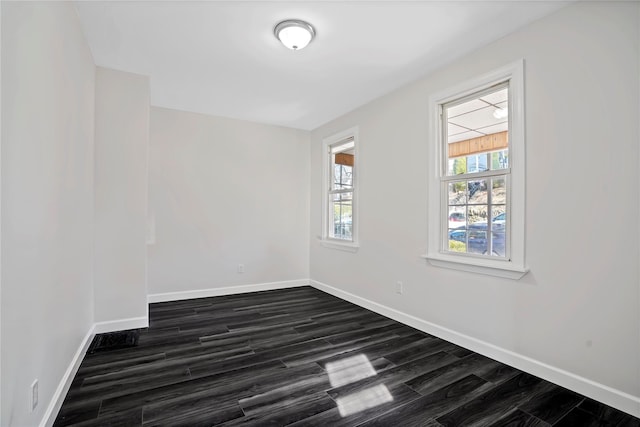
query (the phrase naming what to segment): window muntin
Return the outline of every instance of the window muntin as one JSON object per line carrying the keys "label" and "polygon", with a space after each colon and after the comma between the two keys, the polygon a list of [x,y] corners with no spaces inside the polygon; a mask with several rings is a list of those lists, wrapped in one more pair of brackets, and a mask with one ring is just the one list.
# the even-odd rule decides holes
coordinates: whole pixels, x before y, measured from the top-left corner
{"label": "window muntin", "polygon": [[349,137],[328,146],[329,164],[329,180],[327,226],[327,238],[350,242],[354,242],[353,228],[354,171],[355,159],[355,137]]}
{"label": "window muntin", "polygon": [[509,259],[509,231],[506,222],[509,200],[509,120],[508,116],[509,92],[509,80],[441,105],[442,131],[443,173],[440,178],[442,194],[446,200],[442,214],[444,230],[442,242],[442,251],[450,254],[502,259]]}

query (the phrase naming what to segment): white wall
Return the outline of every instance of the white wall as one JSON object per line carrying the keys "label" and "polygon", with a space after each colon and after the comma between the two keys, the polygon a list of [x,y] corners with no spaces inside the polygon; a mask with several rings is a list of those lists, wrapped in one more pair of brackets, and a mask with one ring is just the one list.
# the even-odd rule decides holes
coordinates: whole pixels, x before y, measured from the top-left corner
{"label": "white wall", "polygon": [[[638,4],[590,3],[571,6],[450,65],[424,79],[373,102],[312,132],[311,151],[307,132],[152,107],[150,124],[148,78],[95,67],[71,3],[2,3],[2,94],[1,223],[1,426],[37,425],[91,323],[146,318],[147,270],[150,294],[175,293],[310,278],[635,396],[640,396],[639,181],[639,105]],[[435,268],[419,257],[426,251],[427,99],[430,94],[520,58],[525,58],[527,102],[527,262],[532,271],[518,282]],[[356,125],[360,128],[360,251],[351,253],[322,248],[315,238],[320,234],[321,138]],[[29,385],[38,377],[41,403],[34,413],[29,413]],[[144,247],[148,198],[155,227],[151,245]],[[405,282],[405,294],[394,293],[396,280]],[[236,272],[239,263],[245,264],[245,274]],[[147,184],[147,149],[151,158]]]}
{"label": "white wall", "polygon": [[[146,250],[147,187],[149,132],[149,77],[98,67],[96,72],[95,193],[95,322],[110,322],[136,318],[144,323],[147,315]],[[133,324],[120,324],[114,329],[124,329],[137,326]]]}
{"label": "white wall", "polygon": [[[2,330],[1,326],[2,312],[2,288],[1,281],[2,275],[1,258],[2,260],[1,251],[2,246],[1,241],[1,225],[0,228],[0,385],[2,384]],[[1,224],[1,212],[2,210],[1,206],[2,202],[1,193],[1,157],[2,125],[2,86],[1,81],[2,77],[2,56],[0,53],[0,226]],[[1,54],[2,38],[2,8],[0,5],[0,52]],[[2,387],[0,386],[0,422],[2,422]]]}
{"label": "white wall", "polygon": [[[583,3],[566,8],[449,65],[415,83],[385,96],[315,130],[312,134],[311,171],[311,278],[320,282],[476,339],[577,375],[640,398],[640,363],[639,190],[638,160],[639,156],[639,3]],[[431,130],[427,128],[428,96],[516,60],[525,58],[527,173],[526,216],[526,256],[531,272],[519,281],[484,276],[433,267],[420,257],[427,249],[427,144]],[[314,237],[321,233],[321,138],[356,125],[360,128],[360,249],[356,254],[323,248]],[[404,281],[405,295],[394,294],[396,280]],[[628,409],[640,414],[639,405]]]}
{"label": "white wall", "polygon": [[[1,426],[32,426],[38,424],[67,368],[93,321],[92,267],[94,86],[95,68],[74,7],[71,3],[20,3],[2,2],[2,179],[2,261],[1,281],[2,285],[1,331],[2,339],[2,415]],[[29,403],[30,385],[36,377],[39,381],[39,407],[31,414]]]}
{"label": "white wall", "polygon": [[[149,202],[150,216],[155,219],[154,244],[148,245],[149,279],[149,294],[157,294],[214,289],[224,287],[285,281],[308,278],[309,164],[309,133],[281,127],[152,107],[151,117],[149,184]],[[237,264],[245,264],[245,273],[238,273]]]}

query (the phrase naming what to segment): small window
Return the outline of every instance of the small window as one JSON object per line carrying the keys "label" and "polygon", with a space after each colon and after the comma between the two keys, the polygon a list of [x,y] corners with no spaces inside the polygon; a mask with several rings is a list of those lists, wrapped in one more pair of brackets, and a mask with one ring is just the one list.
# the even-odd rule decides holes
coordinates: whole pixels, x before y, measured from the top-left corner
{"label": "small window", "polygon": [[353,177],[354,155],[354,142],[352,137],[330,146],[331,172],[330,182],[331,187],[329,191],[329,214],[330,218],[329,235],[330,238],[348,241],[353,241],[352,224],[353,226]]}
{"label": "small window", "polygon": [[334,245],[355,247],[356,239],[356,209],[355,205],[356,195],[356,144],[357,135],[356,128],[325,139],[323,144],[325,152],[324,171],[323,240],[330,245]]}
{"label": "small window", "polygon": [[520,278],[527,270],[524,263],[524,165],[524,128],[523,61],[516,63],[431,97],[430,108],[434,137],[431,141],[429,153],[433,161],[429,184],[429,241],[427,257],[433,265],[513,278]]}

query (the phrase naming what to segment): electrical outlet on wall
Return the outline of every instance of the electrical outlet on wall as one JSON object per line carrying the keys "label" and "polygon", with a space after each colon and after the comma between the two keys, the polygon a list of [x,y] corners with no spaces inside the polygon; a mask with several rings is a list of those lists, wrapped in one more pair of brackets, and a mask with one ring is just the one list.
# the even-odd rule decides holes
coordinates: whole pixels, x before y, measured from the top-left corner
{"label": "electrical outlet on wall", "polygon": [[33,412],[36,408],[38,404],[38,381],[36,378],[31,385],[31,411]]}
{"label": "electrical outlet on wall", "polygon": [[397,281],[396,284],[396,293],[399,294],[403,294],[403,282],[401,281]]}
{"label": "electrical outlet on wall", "polygon": [[237,272],[239,273],[243,273],[245,272],[245,268],[244,264],[238,264],[237,268]]}

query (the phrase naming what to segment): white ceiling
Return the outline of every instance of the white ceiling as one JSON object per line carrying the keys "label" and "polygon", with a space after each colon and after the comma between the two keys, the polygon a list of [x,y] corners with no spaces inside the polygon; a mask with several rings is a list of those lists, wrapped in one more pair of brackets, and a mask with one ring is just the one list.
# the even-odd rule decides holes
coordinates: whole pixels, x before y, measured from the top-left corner
{"label": "white ceiling", "polygon": [[[76,6],[97,65],[150,76],[152,105],[311,130],[371,100],[422,76],[453,59],[500,37],[567,4],[560,1],[312,1],[113,1],[109,2],[77,1]],[[292,51],[281,45],[273,35],[273,26],[287,18],[303,19],[313,24],[318,32],[315,40],[304,50]]]}

